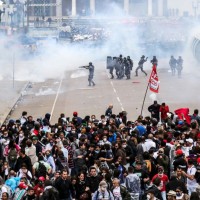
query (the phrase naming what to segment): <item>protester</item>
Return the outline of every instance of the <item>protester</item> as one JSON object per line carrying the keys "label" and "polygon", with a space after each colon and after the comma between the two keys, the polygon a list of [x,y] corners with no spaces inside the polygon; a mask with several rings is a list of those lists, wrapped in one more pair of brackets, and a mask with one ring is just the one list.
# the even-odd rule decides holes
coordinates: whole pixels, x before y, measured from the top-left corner
{"label": "protester", "polygon": [[[10,120],[7,125],[2,125],[0,131],[2,135],[1,139],[3,151],[0,157],[1,164],[0,173],[0,183],[1,191],[0,195],[2,199],[11,199],[15,196],[18,200],[22,194],[22,200],[45,199],[78,199],[82,200],[97,199],[128,199],[132,198],[137,199],[163,200],[168,199],[181,199],[186,200],[190,197],[195,198],[194,191],[199,193],[200,173],[200,131],[198,123],[198,109],[190,116],[192,121],[189,124],[184,118],[177,116],[174,119],[171,111],[169,115],[169,107],[162,103],[155,117],[151,107],[150,110],[152,116],[139,116],[135,122],[127,119],[125,111],[114,115],[111,106],[106,115],[101,115],[99,119],[94,114],[83,117],[78,115],[78,112],[73,112],[72,120],[63,113],[59,116],[58,123],[54,125],[50,123],[50,115],[47,113],[44,118],[35,120],[31,115],[27,119],[22,118],[23,124],[14,120]],[[161,118],[158,121],[159,113]]]}

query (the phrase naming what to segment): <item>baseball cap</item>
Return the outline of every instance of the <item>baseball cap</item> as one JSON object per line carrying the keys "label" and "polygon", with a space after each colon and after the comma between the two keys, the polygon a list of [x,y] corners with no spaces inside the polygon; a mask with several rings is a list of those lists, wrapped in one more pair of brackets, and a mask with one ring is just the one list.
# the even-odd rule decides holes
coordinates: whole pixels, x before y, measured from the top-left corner
{"label": "baseball cap", "polygon": [[42,175],[41,178],[40,176],[38,180],[41,181],[45,181],[45,179]]}
{"label": "baseball cap", "polygon": [[197,157],[197,162],[199,165],[200,161],[200,157],[198,159]]}
{"label": "baseball cap", "polygon": [[176,155],[182,155],[183,153],[184,152],[180,149],[179,148],[176,152]]}
{"label": "baseball cap", "polygon": [[73,116],[77,116],[78,114],[75,110],[73,113]]}
{"label": "baseball cap", "polygon": [[186,142],[193,143],[193,139],[190,138],[185,140],[188,141]]}
{"label": "baseball cap", "polygon": [[20,182],[22,183],[19,183],[18,187],[21,189],[26,189],[27,187],[27,186],[24,182]]}
{"label": "baseball cap", "polygon": [[31,139],[34,140],[38,140],[38,138],[39,137],[35,136]]}

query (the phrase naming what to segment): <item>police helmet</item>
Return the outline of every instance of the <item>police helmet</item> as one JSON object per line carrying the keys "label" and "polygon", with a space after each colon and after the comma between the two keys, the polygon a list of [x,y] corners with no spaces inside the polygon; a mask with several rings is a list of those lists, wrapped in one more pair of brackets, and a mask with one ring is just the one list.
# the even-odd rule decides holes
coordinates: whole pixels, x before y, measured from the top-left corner
{"label": "police helmet", "polygon": [[89,62],[89,65],[92,65],[92,62]]}
{"label": "police helmet", "polygon": [[143,54],[141,58],[145,58],[145,56]]}
{"label": "police helmet", "polygon": [[130,59],[130,56],[127,56],[127,59]]}
{"label": "police helmet", "polygon": [[120,57],[121,59],[122,55],[121,53],[119,57]]}

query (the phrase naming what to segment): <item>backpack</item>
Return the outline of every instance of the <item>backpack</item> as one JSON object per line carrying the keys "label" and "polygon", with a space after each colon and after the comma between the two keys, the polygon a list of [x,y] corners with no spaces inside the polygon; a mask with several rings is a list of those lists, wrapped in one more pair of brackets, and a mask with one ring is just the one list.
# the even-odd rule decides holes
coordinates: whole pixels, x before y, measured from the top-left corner
{"label": "backpack", "polygon": [[44,191],[43,195],[43,199],[46,200],[58,200],[59,198],[59,194],[57,190],[53,187],[50,188]]}
{"label": "backpack", "polygon": [[[96,200],[98,200],[99,193],[99,189],[98,191],[97,189]],[[107,190],[109,194],[109,200],[111,199],[110,190]]]}
{"label": "backpack", "polygon": [[36,171],[35,175],[38,179],[40,176],[46,177],[47,173],[47,171],[45,165],[41,162],[39,160],[38,164],[39,163],[38,167]]}
{"label": "backpack", "polygon": [[8,160],[11,161],[16,161],[17,159],[17,152],[16,148],[11,148],[9,151],[8,156]]}

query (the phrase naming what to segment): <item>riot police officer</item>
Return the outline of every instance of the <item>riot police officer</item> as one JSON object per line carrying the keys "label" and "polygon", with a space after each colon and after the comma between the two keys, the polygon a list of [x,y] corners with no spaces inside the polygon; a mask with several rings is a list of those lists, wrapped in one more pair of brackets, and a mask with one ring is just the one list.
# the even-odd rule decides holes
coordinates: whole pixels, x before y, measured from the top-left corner
{"label": "riot police officer", "polygon": [[110,67],[109,68],[109,72],[111,76],[111,80],[112,79],[114,78],[113,71],[116,66],[117,62],[117,58],[115,57],[114,56]]}
{"label": "riot police officer", "polygon": [[157,56],[153,56],[153,58],[150,62],[153,64],[151,65],[156,65],[157,66],[158,65],[158,61],[156,57]]}
{"label": "riot police officer", "polygon": [[172,77],[173,76],[175,75],[175,72],[177,61],[174,57],[175,56],[171,56],[169,63],[172,73]]}
{"label": "riot police officer", "polygon": [[131,58],[129,57],[131,56],[127,56],[127,61],[129,65],[131,71],[133,68],[133,62]]}
{"label": "riot police officer", "polygon": [[127,80],[130,79],[131,70],[131,66],[128,60],[129,59],[124,59],[124,60],[125,74],[127,78]]}
{"label": "riot police officer", "polygon": [[145,60],[145,56],[143,55],[138,63],[138,68],[137,66],[135,73],[137,74],[134,76],[138,76],[138,71],[140,68],[142,72],[147,76],[147,74],[143,69],[143,64],[147,61],[148,57],[147,56]]}
{"label": "riot police officer", "polygon": [[183,60],[181,56],[180,55],[177,61],[177,66],[176,66],[178,73],[178,77],[181,78],[181,74],[183,67]]}
{"label": "riot police officer", "polygon": [[123,62],[123,58],[121,53],[118,58],[118,62]]}
{"label": "riot police officer", "polygon": [[95,85],[95,84],[93,80],[94,72],[94,66],[91,61],[90,63],[89,61],[89,65],[87,69],[89,69],[89,74],[88,78],[89,86],[93,86],[91,85],[92,83],[94,87]]}
{"label": "riot police officer", "polygon": [[122,74],[121,76],[122,72],[123,64],[123,59],[121,53],[117,59],[117,61],[115,67],[117,79],[121,79],[121,78]]}

